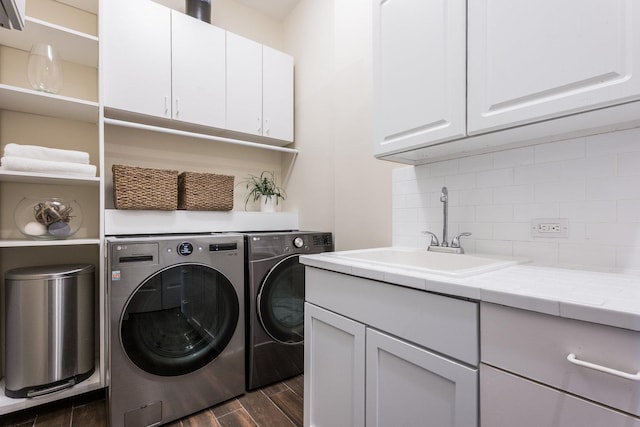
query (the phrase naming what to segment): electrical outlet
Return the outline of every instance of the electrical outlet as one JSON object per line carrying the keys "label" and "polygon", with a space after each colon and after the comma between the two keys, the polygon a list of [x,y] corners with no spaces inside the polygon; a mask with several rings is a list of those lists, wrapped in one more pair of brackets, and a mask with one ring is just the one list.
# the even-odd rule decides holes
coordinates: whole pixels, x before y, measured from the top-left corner
{"label": "electrical outlet", "polygon": [[531,229],[533,237],[563,238],[567,238],[569,230],[569,221],[565,218],[554,218],[550,219],[546,218],[540,219],[533,219]]}

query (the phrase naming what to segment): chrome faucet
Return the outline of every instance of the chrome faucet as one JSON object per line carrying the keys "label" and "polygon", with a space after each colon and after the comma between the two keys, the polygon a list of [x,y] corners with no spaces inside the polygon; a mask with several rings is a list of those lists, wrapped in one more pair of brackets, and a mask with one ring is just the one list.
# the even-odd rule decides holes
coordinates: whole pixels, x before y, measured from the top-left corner
{"label": "chrome faucet", "polygon": [[446,186],[441,189],[440,201],[443,203],[443,234],[442,241],[440,244],[436,235],[429,231],[423,231],[423,234],[430,235],[430,241],[427,250],[432,251],[459,254],[465,253],[460,242],[460,238],[469,236],[473,233],[464,232],[457,235],[449,245],[448,238],[448,190]]}
{"label": "chrome faucet", "polygon": [[443,233],[442,244],[441,246],[445,247],[449,247],[448,240],[448,191],[447,187],[442,187],[441,192],[440,200],[443,204],[443,216],[444,220],[443,225]]}

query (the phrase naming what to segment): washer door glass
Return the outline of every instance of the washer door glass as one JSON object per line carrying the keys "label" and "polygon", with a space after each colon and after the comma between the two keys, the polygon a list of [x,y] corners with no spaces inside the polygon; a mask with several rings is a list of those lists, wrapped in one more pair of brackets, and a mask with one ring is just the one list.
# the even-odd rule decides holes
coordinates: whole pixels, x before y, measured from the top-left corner
{"label": "washer door glass", "polygon": [[259,290],[257,299],[258,316],[265,331],[275,340],[282,343],[293,344],[303,342],[304,338],[304,301],[305,295],[304,266],[300,264],[298,256],[292,256],[283,260],[271,269],[265,278]]}
{"label": "washer door glass", "polygon": [[201,368],[217,357],[224,349],[232,338],[239,319],[239,303],[237,295],[232,284],[224,275],[208,266],[188,264],[171,267],[155,274],[147,279],[130,298],[125,308],[120,324],[120,335],[125,352],[133,363],[146,372],[161,376],[174,376],[183,375]]}

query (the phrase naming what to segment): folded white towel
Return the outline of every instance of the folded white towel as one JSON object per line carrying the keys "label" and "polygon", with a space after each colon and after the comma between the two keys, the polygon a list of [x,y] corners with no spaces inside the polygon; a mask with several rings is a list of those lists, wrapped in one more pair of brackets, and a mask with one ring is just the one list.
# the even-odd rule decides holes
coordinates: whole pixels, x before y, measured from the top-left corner
{"label": "folded white towel", "polygon": [[57,162],[64,162],[84,164],[89,164],[89,154],[81,151],[58,149],[32,145],[21,145],[13,143],[8,143],[4,149],[4,157],[17,157],[34,159]]}
{"label": "folded white towel", "polygon": [[97,169],[94,165],[83,164],[67,162],[59,162],[6,156],[0,159],[1,165],[3,169],[16,171],[44,173],[90,177],[95,177]]}

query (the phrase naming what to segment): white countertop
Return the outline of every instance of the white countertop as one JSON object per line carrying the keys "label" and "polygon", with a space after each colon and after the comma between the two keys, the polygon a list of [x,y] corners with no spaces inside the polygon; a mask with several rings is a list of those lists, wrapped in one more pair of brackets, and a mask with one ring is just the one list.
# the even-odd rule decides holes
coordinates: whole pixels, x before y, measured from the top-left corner
{"label": "white countertop", "polygon": [[521,264],[468,277],[453,277],[437,274],[431,274],[364,261],[340,257],[340,252],[328,254],[306,255],[300,257],[300,261],[305,265],[432,292],[500,304],[558,316],[640,331],[640,276],[545,267]]}

